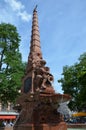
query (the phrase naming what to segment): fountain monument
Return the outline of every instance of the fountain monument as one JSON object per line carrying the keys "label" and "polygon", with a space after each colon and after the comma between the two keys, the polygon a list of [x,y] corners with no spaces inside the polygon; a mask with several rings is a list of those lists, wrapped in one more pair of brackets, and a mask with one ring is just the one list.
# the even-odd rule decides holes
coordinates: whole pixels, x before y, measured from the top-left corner
{"label": "fountain monument", "polygon": [[32,27],[31,37],[30,48],[30,52],[28,57],[28,61],[25,75],[22,81],[21,94],[21,95],[18,99],[15,108],[20,111],[19,117],[18,117],[14,126],[13,130],[67,130],[67,128],[66,124],[63,119],[63,117],[57,110],[58,106],[59,108],[59,103],[62,102],[68,101],[70,98],[70,96],[66,94],[63,94],[55,93],[52,83],[54,79],[53,75],[50,72],[50,71],[49,67],[45,66],[46,65],[46,61],[43,59],[41,50],[40,41],[40,37],[38,23],[37,9],[36,8],[33,10]]}

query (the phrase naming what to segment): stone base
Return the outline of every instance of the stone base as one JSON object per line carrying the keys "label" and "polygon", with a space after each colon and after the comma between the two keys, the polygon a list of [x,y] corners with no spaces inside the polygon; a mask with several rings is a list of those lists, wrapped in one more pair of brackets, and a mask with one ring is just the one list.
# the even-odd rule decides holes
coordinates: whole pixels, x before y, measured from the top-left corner
{"label": "stone base", "polygon": [[65,122],[62,122],[57,125],[51,124],[42,124],[38,125],[30,124],[23,124],[18,126],[14,126],[13,130],[67,130],[67,126]]}

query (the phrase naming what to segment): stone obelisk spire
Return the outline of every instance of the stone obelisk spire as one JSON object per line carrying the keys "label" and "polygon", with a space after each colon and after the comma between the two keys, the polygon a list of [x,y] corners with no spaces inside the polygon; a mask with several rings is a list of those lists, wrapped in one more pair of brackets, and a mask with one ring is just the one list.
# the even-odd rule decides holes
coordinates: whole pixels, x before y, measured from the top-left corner
{"label": "stone obelisk spire", "polygon": [[39,29],[38,22],[37,9],[36,11],[37,5],[33,11],[32,26],[31,38],[30,45],[30,52],[28,58],[28,62],[26,70],[26,74],[23,81],[23,92],[28,93],[28,92],[33,93],[37,91],[42,92],[48,91],[50,93],[54,92],[53,88],[52,87],[52,83],[51,83],[53,80],[53,76],[54,75],[50,74],[49,69],[50,68],[45,66],[46,62],[42,57],[42,55],[40,43],[40,38]]}
{"label": "stone obelisk spire", "polygon": [[32,27],[31,38],[30,47],[30,51],[28,59],[28,63],[27,70],[29,71],[31,67],[35,67],[38,61],[41,60],[42,60],[42,55],[40,43],[40,36],[38,22],[37,9],[36,11],[37,5],[33,11]]}
{"label": "stone obelisk spire", "polygon": [[36,52],[34,53],[38,54],[39,58],[41,58],[42,53],[41,55],[40,41],[40,37],[38,23],[38,19],[36,7],[33,12],[33,16],[32,25],[32,29],[31,42],[30,53],[34,52],[32,53]]}

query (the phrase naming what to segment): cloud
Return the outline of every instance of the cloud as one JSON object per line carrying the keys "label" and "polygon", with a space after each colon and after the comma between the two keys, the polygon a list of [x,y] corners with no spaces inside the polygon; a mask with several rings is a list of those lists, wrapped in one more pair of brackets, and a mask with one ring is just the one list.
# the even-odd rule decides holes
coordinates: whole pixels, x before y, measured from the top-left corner
{"label": "cloud", "polygon": [[27,23],[30,19],[31,21],[31,15],[27,14],[27,12],[25,11],[21,12],[20,13],[19,11],[18,16],[21,16],[22,20],[27,21]]}
{"label": "cloud", "polygon": [[9,4],[12,8],[14,11],[20,11],[20,10],[25,8],[23,4],[19,1],[15,0],[5,0],[5,2],[9,3]]}
{"label": "cloud", "polygon": [[[15,20],[14,18],[14,14],[10,11],[11,10],[6,7],[3,8],[0,8],[0,23],[2,23],[3,22],[16,24],[17,22],[16,18]],[[3,7],[3,6],[2,5],[2,7]]]}
{"label": "cloud", "polygon": [[20,1],[16,0],[4,0],[5,2],[9,4],[13,11],[16,12],[17,16],[20,16],[23,21],[25,21],[29,22],[30,21],[32,16],[30,15],[32,14],[28,14],[25,9],[25,7]]}

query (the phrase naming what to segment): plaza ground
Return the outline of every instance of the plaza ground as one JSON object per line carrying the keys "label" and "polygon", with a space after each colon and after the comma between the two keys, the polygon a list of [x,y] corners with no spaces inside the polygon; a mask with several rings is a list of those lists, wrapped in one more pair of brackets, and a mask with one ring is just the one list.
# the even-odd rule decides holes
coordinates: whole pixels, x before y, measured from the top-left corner
{"label": "plaza ground", "polygon": [[86,130],[86,128],[69,128],[66,130]]}
{"label": "plaza ground", "polygon": [[[86,130],[86,128],[69,128],[66,130]],[[2,129],[4,128],[0,128],[0,130],[13,130],[13,127],[5,127],[7,128]]]}

